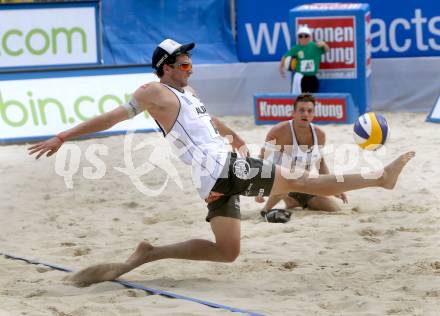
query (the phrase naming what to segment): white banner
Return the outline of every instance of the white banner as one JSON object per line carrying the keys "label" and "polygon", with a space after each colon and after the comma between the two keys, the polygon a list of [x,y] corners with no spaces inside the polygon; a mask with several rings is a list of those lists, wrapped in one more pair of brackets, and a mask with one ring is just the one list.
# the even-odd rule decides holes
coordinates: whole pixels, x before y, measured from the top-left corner
{"label": "white banner", "polygon": [[13,67],[59,65],[98,63],[96,7],[87,7],[83,8],[73,7],[71,8],[62,8],[0,10],[0,67]]}
{"label": "white banner", "polygon": [[[155,74],[149,73],[143,74],[120,74],[73,77],[0,81],[0,141],[23,140],[54,135],[102,113],[107,112],[130,100],[132,93],[143,84],[154,81],[159,81]],[[107,131],[114,132],[130,130],[147,130],[158,129],[155,121],[146,113],[141,113],[133,119],[119,123]]]}
{"label": "white banner", "polygon": [[433,107],[426,120],[430,122],[433,122],[440,123],[440,95],[437,99],[436,103],[433,106]]}

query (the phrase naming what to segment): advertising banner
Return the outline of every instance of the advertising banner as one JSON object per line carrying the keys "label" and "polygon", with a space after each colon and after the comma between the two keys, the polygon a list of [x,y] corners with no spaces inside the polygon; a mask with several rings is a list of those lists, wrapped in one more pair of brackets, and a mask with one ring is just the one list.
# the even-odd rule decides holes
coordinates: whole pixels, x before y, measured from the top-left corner
{"label": "advertising banner", "polygon": [[100,62],[98,7],[94,2],[72,5],[61,4],[55,5],[28,4],[24,5],[0,5],[0,68],[34,67],[88,64],[96,64]]}
{"label": "advertising banner", "polygon": [[298,17],[296,20],[296,30],[301,26],[308,26],[311,30],[315,41],[324,41],[330,46],[330,51],[324,54],[320,66],[320,78],[356,78],[357,74],[356,49],[356,25],[354,16],[330,16],[328,17]]}
{"label": "advertising banner", "polygon": [[[4,80],[0,81],[0,142],[14,142],[48,138],[56,134],[102,113],[107,112],[130,100],[132,93],[141,85],[159,79],[152,73],[141,73],[139,69],[137,73],[88,73],[83,71],[78,73],[64,73],[52,78],[41,78],[41,74],[33,74],[32,78]],[[122,133],[128,130],[146,131],[157,130],[157,124],[146,112],[137,116],[132,120],[121,122],[102,134]]]}
{"label": "advertising banner", "polygon": [[367,30],[368,17],[370,13],[369,4],[351,3],[317,3],[298,6],[290,10],[289,15],[290,28],[292,38],[300,26],[306,26],[311,29],[312,37],[317,41],[326,41],[330,50],[322,55],[322,60],[318,75],[320,79],[320,92],[331,92],[350,93],[358,109],[361,114],[369,111],[370,105],[369,101],[370,95],[369,83],[371,70],[371,65],[368,65],[369,59],[369,40],[370,34]]}
{"label": "advertising banner", "polygon": [[426,119],[427,122],[431,122],[440,123],[440,97],[439,95],[429,114]]}
{"label": "advertising banner", "polygon": [[166,1],[150,0],[102,0],[104,39],[104,59],[106,64],[135,64],[142,63],[149,64],[154,50],[158,44],[168,37],[182,43],[196,42],[196,46],[193,52],[193,64],[237,63],[236,44],[231,30],[230,11],[231,0],[170,0]]}
{"label": "advertising banner", "polygon": [[[440,56],[440,2],[429,0],[410,0],[402,1],[398,0],[380,1],[367,0],[361,2],[370,4],[371,15],[368,19],[370,27],[371,52],[373,58]],[[277,1],[275,5],[271,0],[239,0],[237,4],[237,46],[239,59],[244,62],[255,61],[275,61],[280,60],[282,56],[291,46],[294,40],[289,32],[288,11],[293,8],[311,1],[297,0]],[[325,0],[313,2],[332,3],[346,3],[347,9],[356,9],[351,0]]]}
{"label": "advertising banner", "polygon": [[[354,105],[350,94],[322,93],[318,93],[314,95],[316,99],[314,123],[353,123],[358,115],[358,110]],[[258,94],[254,95],[254,114],[256,125],[269,124],[275,124],[279,122],[291,119],[293,113],[296,96],[291,94],[264,94]]]}

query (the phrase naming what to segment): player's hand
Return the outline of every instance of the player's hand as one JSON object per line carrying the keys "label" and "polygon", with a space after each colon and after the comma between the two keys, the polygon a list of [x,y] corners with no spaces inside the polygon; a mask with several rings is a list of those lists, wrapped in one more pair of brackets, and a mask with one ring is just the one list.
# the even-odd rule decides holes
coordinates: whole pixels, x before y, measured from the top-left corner
{"label": "player's hand", "polygon": [[255,199],[256,202],[259,203],[264,203],[265,201],[264,197],[262,196],[256,196]]}
{"label": "player's hand", "polygon": [[37,153],[36,157],[34,158],[39,159],[42,155],[46,154],[47,157],[49,157],[56,153],[63,143],[63,142],[59,137],[54,137],[42,142],[40,142],[28,148],[28,154],[31,155]]}
{"label": "player's hand", "polygon": [[345,193],[341,193],[340,195],[336,195],[334,196],[342,200],[344,204],[347,204],[348,203],[348,199]]}
{"label": "player's hand", "polygon": [[240,155],[240,156],[244,158],[250,156],[249,150],[246,144],[242,138],[240,136],[236,135],[235,135],[232,140],[231,145],[234,151],[237,151]]}
{"label": "player's hand", "polygon": [[318,41],[316,44],[316,46],[320,47],[324,47],[326,44],[326,43],[322,41]]}
{"label": "player's hand", "polygon": [[282,78],[285,78],[285,70],[282,64],[281,64],[279,68],[279,71]]}

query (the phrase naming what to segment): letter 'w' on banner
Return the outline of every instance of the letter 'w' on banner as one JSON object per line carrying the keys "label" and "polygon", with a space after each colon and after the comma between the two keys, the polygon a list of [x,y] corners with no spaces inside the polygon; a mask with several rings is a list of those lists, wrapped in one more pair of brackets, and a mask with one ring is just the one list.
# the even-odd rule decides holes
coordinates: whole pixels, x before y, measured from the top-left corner
{"label": "letter 'w' on banner", "polygon": [[439,95],[429,114],[426,119],[427,122],[431,122],[440,123],[440,95]]}

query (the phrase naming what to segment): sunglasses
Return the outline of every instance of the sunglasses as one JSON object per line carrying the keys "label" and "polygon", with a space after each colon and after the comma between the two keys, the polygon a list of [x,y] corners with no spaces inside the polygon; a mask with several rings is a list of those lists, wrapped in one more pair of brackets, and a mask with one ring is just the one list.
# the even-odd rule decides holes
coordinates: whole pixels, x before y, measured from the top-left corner
{"label": "sunglasses", "polygon": [[310,36],[306,34],[301,34],[297,36],[300,38],[307,38]]}
{"label": "sunglasses", "polygon": [[182,71],[188,72],[192,70],[192,63],[183,62],[185,63],[180,63],[170,64],[170,65],[173,69],[175,65],[176,67],[176,68]]}

